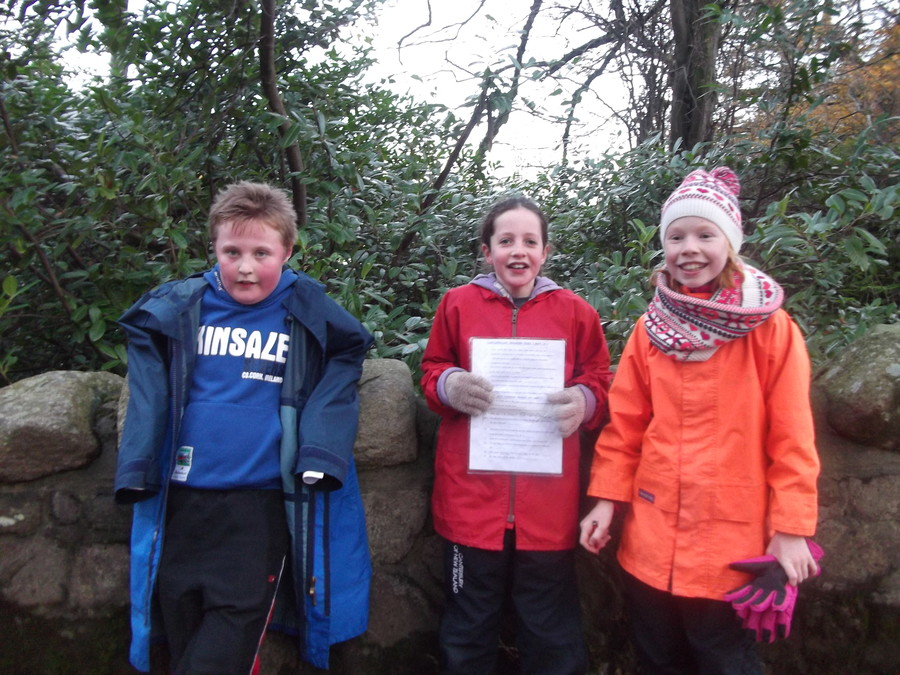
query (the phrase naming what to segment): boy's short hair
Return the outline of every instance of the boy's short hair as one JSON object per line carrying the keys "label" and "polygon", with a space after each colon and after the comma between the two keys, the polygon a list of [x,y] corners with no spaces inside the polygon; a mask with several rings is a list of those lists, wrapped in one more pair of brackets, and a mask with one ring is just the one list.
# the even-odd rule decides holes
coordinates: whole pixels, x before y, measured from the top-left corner
{"label": "boy's short hair", "polygon": [[211,242],[215,243],[219,227],[226,223],[233,223],[236,227],[241,227],[251,222],[261,222],[273,228],[281,235],[282,241],[287,249],[293,249],[297,235],[296,212],[286,193],[267,184],[242,181],[228,186],[217,194],[211,207],[208,222],[208,229]]}

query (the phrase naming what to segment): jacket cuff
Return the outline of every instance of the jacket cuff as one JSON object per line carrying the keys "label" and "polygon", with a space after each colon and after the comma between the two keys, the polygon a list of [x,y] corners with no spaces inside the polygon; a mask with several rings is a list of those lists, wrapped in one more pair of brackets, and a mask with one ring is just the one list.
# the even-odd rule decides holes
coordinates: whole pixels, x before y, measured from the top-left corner
{"label": "jacket cuff", "polygon": [[450,367],[442,372],[438,379],[437,386],[437,394],[441,403],[446,406],[449,404],[445,388],[445,383],[450,374],[457,372],[465,372],[464,368],[456,367]]}
{"label": "jacket cuff", "polygon": [[130,504],[147,499],[159,493],[161,486],[148,483],[147,478],[147,471],[151,461],[145,458],[125,462],[118,468],[114,488],[114,497],[116,502],[120,504]]}
{"label": "jacket cuff", "polygon": [[309,445],[303,445],[299,450],[297,462],[293,471],[294,475],[300,480],[305,472],[318,472],[323,474],[322,478],[310,487],[319,490],[335,490],[342,487],[347,475],[349,466],[346,460],[332,452],[320,447]]}
{"label": "jacket cuff", "polygon": [[801,494],[780,492],[776,490],[772,495],[769,514],[769,526],[772,530],[793,535],[810,537],[815,534],[818,513],[817,494]]}
{"label": "jacket cuff", "polygon": [[149,499],[157,495],[160,491],[147,489],[122,487],[114,490],[114,498],[116,503],[122,505],[128,505]]}
{"label": "jacket cuff", "polygon": [[586,405],[585,406],[585,411],[581,423],[584,424],[592,419],[596,411],[597,403],[597,399],[593,392],[585,385],[581,384],[575,384],[582,392],[585,398]]}
{"label": "jacket cuff", "polygon": [[611,501],[631,503],[633,497],[634,483],[634,473],[619,471],[610,466],[596,468],[596,462],[591,471],[591,477],[586,495]]}

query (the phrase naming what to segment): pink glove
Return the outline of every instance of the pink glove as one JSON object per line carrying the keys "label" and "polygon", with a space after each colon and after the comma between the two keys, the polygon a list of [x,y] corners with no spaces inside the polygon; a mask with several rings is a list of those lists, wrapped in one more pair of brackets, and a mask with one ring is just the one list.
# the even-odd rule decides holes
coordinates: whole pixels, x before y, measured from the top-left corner
{"label": "pink glove", "polygon": [[[734,562],[728,567],[756,575],[752,581],[725,594],[724,599],[731,603],[742,622],[743,627],[754,632],[757,641],[773,642],[778,638],[786,638],[790,633],[791,622],[798,591],[797,587],[788,583],[787,574],[774,556],[767,555]],[[810,551],[817,563],[823,556],[823,551],[814,541],[807,540]]]}
{"label": "pink glove", "polygon": [[[790,633],[791,620],[797,597],[797,587],[789,584],[785,575],[785,597],[780,603],[771,605],[765,610],[751,604],[738,608],[738,603],[731,603],[735,608],[744,628],[753,632],[757,641],[773,643],[777,638],[786,639]],[[726,601],[730,596],[726,594]]]}

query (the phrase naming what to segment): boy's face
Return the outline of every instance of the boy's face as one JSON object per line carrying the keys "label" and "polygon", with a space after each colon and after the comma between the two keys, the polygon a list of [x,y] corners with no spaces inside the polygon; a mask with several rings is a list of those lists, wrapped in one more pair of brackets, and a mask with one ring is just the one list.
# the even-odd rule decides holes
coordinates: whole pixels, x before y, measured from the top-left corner
{"label": "boy's face", "polygon": [[214,247],[220,270],[223,285],[230,296],[239,303],[247,305],[258,303],[268,297],[278,285],[281,275],[283,265],[290,256],[291,250],[283,244],[280,233],[262,222],[251,222],[238,227],[230,222],[220,225]]}

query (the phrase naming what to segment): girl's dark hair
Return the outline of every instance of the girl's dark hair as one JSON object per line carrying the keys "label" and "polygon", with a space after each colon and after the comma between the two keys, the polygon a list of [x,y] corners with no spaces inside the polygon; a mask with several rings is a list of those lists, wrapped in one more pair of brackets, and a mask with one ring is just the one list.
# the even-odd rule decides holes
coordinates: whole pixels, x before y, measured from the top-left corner
{"label": "girl's dark hair", "polygon": [[548,221],[542,210],[530,199],[520,196],[516,196],[501,201],[495,204],[486,215],[481,225],[480,238],[481,243],[490,248],[490,240],[494,233],[496,219],[505,212],[519,208],[524,208],[531,211],[537,215],[540,221],[542,241],[543,246],[548,243]]}

